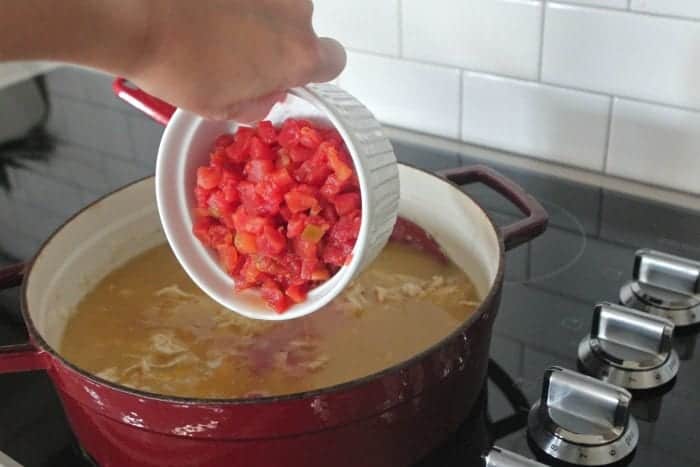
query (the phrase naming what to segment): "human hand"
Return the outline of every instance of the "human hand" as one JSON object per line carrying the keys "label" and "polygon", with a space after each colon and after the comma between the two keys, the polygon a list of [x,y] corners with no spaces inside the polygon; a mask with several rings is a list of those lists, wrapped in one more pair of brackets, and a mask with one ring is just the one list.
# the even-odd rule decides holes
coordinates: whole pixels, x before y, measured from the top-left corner
{"label": "human hand", "polygon": [[275,102],[283,98],[287,89],[313,82],[323,82],[334,78],[344,69],[346,57],[343,47],[332,39],[316,37],[311,24],[313,5],[310,0],[208,0],[201,2],[186,0],[145,0],[146,18],[142,23],[146,30],[143,34],[143,46],[123,73],[142,89],[174,105],[213,119],[232,119],[240,121],[251,121],[263,118]]}

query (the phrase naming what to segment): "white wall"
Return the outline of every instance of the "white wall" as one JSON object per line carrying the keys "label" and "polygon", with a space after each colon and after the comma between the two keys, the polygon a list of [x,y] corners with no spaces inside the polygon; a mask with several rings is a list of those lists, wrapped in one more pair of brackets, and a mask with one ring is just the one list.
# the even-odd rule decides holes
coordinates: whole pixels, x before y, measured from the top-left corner
{"label": "white wall", "polygon": [[559,2],[535,0],[316,0],[315,23],[318,34],[336,36],[349,50],[348,68],[337,82],[363,101],[387,124],[477,144],[700,195],[700,0],[572,0]]}

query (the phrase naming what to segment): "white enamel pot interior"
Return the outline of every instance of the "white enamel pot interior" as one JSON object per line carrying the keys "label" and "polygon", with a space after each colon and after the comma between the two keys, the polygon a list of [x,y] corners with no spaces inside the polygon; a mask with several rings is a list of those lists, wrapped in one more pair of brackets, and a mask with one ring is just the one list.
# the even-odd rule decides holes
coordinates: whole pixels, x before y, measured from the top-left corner
{"label": "white enamel pot interior", "polygon": [[[53,350],[59,350],[66,323],[78,302],[108,273],[143,252],[166,241],[159,220],[154,194],[154,178],[148,178],[125,187],[111,194],[82,211],[57,230],[43,245],[30,268],[25,281],[25,312],[30,324]],[[436,176],[405,165],[399,165],[401,189],[400,216],[417,223],[433,236],[450,258],[470,276],[481,296],[485,297],[495,284],[503,252],[498,233],[490,220],[479,205],[453,185]]]}

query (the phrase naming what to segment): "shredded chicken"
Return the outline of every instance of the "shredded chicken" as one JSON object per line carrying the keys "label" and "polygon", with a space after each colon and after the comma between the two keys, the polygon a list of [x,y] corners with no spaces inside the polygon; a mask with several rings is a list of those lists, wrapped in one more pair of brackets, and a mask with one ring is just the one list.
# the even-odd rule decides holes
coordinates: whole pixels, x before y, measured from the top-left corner
{"label": "shredded chicken", "polygon": [[161,288],[155,292],[155,296],[160,296],[167,295],[180,297],[189,299],[196,298],[196,296],[192,294],[186,292],[181,289],[177,284],[174,284],[169,286]]}
{"label": "shredded chicken", "polygon": [[173,332],[168,332],[164,333],[158,333],[150,336],[151,346],[156,352],[167,355],[175,355],[186,351],[189,349],[180,341],[175,337]]}
{"label": "shredded chicken", "polygon": [[113,367],[110,367],[99,372],[95,374],[97,376],[108,381],[114,382],[118,381],[119,377],[117,368]]}
{"label": "shredded chicken", "polygon": [[410,297],[415,297],[421,294],[423,291],[421,287],[415,283],[411,282],[405,282],[401,287],[401,292]]}
{"label": "shredded chicken", "polygon": [[318,355],[315,359],[303,362],[298,365],[310,371],[315,371],[325,366],[329,361],[329,357],[325,355]]}

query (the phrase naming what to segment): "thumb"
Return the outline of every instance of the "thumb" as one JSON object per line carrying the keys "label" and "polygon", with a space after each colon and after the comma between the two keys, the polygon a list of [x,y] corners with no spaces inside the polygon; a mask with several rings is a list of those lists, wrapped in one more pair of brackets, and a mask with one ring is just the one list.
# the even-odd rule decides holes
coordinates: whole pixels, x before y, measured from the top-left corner
{"label": "thumb", "polygon": [[312,82],[324,82],[329,81],[335,78],[342,72],[345,67],[347,58],[344,47],[336,40],[329,38],[319,38],[320,56],[320,60],[316,69],[309,80]]}

